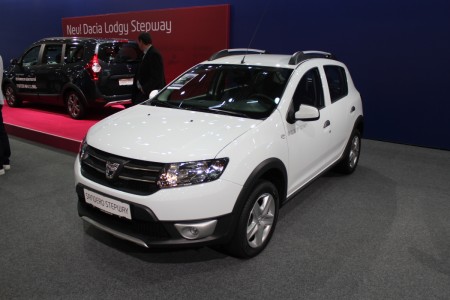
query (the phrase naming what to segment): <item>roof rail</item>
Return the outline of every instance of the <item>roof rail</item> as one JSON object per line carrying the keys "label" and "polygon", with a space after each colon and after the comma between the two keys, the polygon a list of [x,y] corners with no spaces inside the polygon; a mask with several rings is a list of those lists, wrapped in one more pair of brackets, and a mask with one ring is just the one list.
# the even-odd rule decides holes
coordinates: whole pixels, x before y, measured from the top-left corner
{"label": "roof rail", "polygon": [[244,48],[237,48],[235,49],[224,49],[217,52],[212,55],[208,60],[211,61],[220,58],[233,55],[237,55],[256,54],[263,54],[267,51],[263,50]]}
{"label": "roof rail", "polygon": [[311,50],[309,51],[299,51],[293,54],[290,59],[289,62],[290,65],[295,65],[301,62],[302,61],[313,58],[321,58],[336,59],[336,57],[332,54],[327,52]]}

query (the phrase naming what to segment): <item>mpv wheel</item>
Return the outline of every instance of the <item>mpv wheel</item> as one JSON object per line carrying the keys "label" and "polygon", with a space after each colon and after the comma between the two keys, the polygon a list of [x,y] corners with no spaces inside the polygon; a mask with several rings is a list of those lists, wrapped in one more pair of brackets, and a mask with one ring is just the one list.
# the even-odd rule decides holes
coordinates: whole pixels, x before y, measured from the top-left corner
{"label": "mpv wheel", "polygon": [[21,105],[21,101],[17,98],[17,96],[15,88],[11,84],[7,84],[5,87],[5,96],[4,94],[7,104],[11,107],[18,107]]}
{"label": "mpv wheel", "polygon": [[267,245],[274,231],[278,216],[279,204],[279,198],[277,189],[273,184],[267,181],[261,181],[256,186],[244,206],[240,216],[238,225],[233,238],[229,245],[227,245],[227,249],[230,254],[243,258],[250,258],[255,256],[261,252]]}
{"label": "mpv wheel", "polygon": [[74,91],[69,91],[65,96],[65,102],[67,111],[70,116],[74,119],[81,119],[84,117],[85,113],[85,106],[79,94]]}
{"label": "mpv wheel", "polygon": [[350,139],[348,143],[343,157],[341,161],[337,166],[337,171],[346,174],[350,174],[355,170],[359,160],[361,144],[361,138],[360,133],[356,128],[352,134]]}

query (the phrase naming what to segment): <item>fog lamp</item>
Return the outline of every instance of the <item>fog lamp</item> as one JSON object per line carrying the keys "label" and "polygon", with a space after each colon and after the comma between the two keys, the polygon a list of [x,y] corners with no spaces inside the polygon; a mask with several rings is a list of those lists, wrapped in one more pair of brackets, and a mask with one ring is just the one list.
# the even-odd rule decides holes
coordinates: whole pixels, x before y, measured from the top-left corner
{"label": "fog lamp", "polygon": [[193,239],[197,238],[200,232],[198,228],[194,226],[190,226],[182,229],[182,235],[186,237],[186,238]]}
{"label": "fog lamp", "polygon": [[203,238],[209,236],[213,234],[217,223],[217,220],[212,220],[204,222],[187,224],[179,224],[179,223],[174,225],[175,227],[183,238],[190,240],[198,239]]}

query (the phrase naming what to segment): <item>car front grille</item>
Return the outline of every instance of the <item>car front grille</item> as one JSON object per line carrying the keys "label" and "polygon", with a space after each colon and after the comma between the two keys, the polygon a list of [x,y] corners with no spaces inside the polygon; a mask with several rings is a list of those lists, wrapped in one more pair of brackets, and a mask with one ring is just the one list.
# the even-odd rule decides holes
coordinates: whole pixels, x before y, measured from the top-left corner
{"label": "car front grille", "polygon": [[[97,183],[122,191],[138,195],[151,195],[159,189],[156,183],[164,164],[126,158],[114,155],[88,146],[85,151],[81,160],[81,171],[83,176]],[[115,162],[118,170],[112,171],[107,171],[107,162]]]}

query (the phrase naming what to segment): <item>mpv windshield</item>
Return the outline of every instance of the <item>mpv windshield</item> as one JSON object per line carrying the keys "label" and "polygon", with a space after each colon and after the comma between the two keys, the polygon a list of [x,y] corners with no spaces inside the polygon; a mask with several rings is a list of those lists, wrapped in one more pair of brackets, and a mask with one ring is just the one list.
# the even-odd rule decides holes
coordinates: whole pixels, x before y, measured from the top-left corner
{"label": "mpv windshield", "polygon": [[208,65],[204,64],[195,67],[184,74],[167,87],[146,105],[154,105],[191,110],[206,111],[213,113],[226,114],[249,118],[262,119],[267,118],[277,106],[281,98],[288,80],[292,72],[291,69],[241,65]]}

